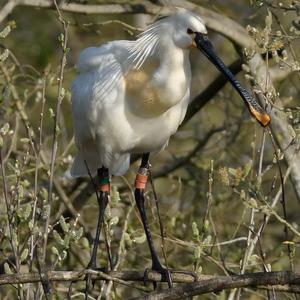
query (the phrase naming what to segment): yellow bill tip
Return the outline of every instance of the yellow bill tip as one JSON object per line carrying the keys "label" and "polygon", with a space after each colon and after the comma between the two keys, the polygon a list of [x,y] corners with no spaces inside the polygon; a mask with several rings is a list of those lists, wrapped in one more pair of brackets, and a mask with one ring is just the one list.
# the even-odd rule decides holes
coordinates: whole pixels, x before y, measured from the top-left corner
{"label": "yellow bill tip", "polygon": [[270,122],[271,120],[270,116],[266,113],[261,113],[256,110],[251,106],[250,105],[250,110],[252,114],[262,126],[266,127]]}

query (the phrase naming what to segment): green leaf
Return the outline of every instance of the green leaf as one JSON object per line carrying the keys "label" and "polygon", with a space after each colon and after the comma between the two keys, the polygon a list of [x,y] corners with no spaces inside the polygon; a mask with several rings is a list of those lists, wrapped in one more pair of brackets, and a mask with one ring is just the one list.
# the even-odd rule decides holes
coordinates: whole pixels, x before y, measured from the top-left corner
{"label": "green leaf", "polygon": [[10,268],[9,264],[5,262],[4,264],[4,268],[5,274],[9,274],[7,275],[12,274],[13,274],[13,273]]}
{"label": "green leaf", "polygon": [[3,52],[3,53],[0,54],[0,61],[3,62],[8,58],[9,54],[9,50],[7,49],[6,48]]}
{"label": "green leaf", "polygon": [[69,248],[70,242],[70,235],[66,235],[64,239],[63,246],[64,244],[65,248]]}
{"label": "green leaf", "polygon": [[265,19],[266,28],[270,31],[271,31],[272,23],[272,15],[270,11],[268,11],[268,14]]}
{"label": "green leaf", "polygon": [[53,235],[56,242],[61,245],[64,245],[64,241],[56,230],[53,230]]}
{"label": "green leaf", "polygon": [[64,98],[65,94],[65,89],[63,88],[61,88],[60,94],[61,98]]}
{"label": "green leaf", "polygon": [[70,228],[70,224],[66,223],[64,218],[61,214],[59,221],[61,227],[66,234],[68,232]]}
{"label": "green leaf", "polygon": [[10,127],[9,123],[5,123],[0,130],[0,134],[3,136],[5,136],[8,132],[10,128]]}
{"label": "green leaf", "polygon": [[63,250],[60,256],[59,257],[60,262],[61,261],[65,259],[67,256],[67,251]]}
{"label": "green leaf", "polygon": [[252,160],[251,160],[245,164],[243,171],[243,180],[247,177],[250,172],[252,168],[253,164]]}
{"label": "green leaf", "polygon": [[24,206],[23,211],[23,216],[26,221],[29,217],[30,217],[32,209],[32,207],[30,203],[28,203]]}
{"label": "green leaf", "polygon": [[131,247],[133,242],[129,233],[125,232],[124,236],[124,240],[125,242],[128,247]]}
{"label": "green leaf", "polygon": [[22,138],[21,137],[20,142],[26,144],[24,143],[29,143],[30,141],[30,139],[28,138]]}
{"label": "green leaf", "polygon": [[65,41],[64,40],[64,34],[62,33],[60,33],[58,37],[58,40],[61,42]]}
{"label": "green leaf", "polygon": [[88,239],[85,237],[84,236],[81,240],[81,244],[84,249],[89,249],[90,247],[90,245]]}
{"label": "green leaf", "polygon": [[20,259],[21,264],[23,262],[27,259],[29,252],[28,248],[25,248],[22,253]]}
{"label": "green leaf", "polygon": [[211,243],[212,237],[213,236],[209,235],[204,239],[203,244],[205,246],[209,246]]}
{"label": "green leaf", "polygon": [[194,249],[194,254],[193,252],[194,256],[194,259],[197,260],[201,257],[202,249],[202,248],[203,247],[199,246]]}
{"label": "green leaf", "polygon": [[80,230],[75,231],[75,240],[77,241],[82,237],[83,233],[83,227],[82,227],[80,228],[78,229]]}
{"label": "green leaf", "polygon": [[193,237],[196,239],[200,238],[199,237],[199,230],[196,222],[193,222],[192,225],[192,229]]}
{"label": "green leaf", "polygon": [[202,274],[203,268],[202,270],[202,266],[199,266],[196,271],[197,274]]}
{"label": "green leaf", "polygon": [[109,222],[109,226],[113,226],[118,224],[119,220],[119,217],[117,216],[113,217]]}
{"label": "green leaf", "polygon": [[52,108],[49,108],[50,118],[54,118],[55,116],[55,114]]}
{"label": "green leaf", "polygon": [[204,225],[204,231],[207,232],[209,228],[210,222],[209,224],[209,220],[205,220]]}
{"label": "green leaf", "polygon": [[111,206],[114,207],[116,206],[121,199],[120,200],[120,195],[119,193],[116,185],[113,185],[111,189]]}
{"label": "green leaf", "polygon": [[4,39],[5,38],[8,36],[11,31],[11,29],[12,29],[10,25],[6,26],[0,33],[0,38]]}
{"label": "green leaf", "polygon": [[24,190],[22,185],[20,183],[17,187],[17,191],[18,193],[19,199],[23,199],[24,195]]}
{"label": "green leaf", "polygon": [[33,227],[33,223],[31,219],[28,223],[28,227],[32,232]]}
{"label": "green leaf", "polygon": [[52,246],[51,250],[53,254],[57,255],[58,256],[59,256],[59,252],[57,248],[54,246]]}

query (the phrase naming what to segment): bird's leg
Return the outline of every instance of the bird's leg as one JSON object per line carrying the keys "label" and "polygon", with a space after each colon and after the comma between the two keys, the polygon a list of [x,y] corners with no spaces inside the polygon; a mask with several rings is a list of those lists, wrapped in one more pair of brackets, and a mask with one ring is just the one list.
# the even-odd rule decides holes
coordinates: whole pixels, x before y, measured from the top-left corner
{"label": "bird's leg", "polygon": [[96,261],[97,253],[100,237],[102,225],[104,220],[104,215],[106,207],[108,203],[110,190],[109,173],[107,168],[101,167],[103,168],[98,169],[98,181],[97,188],[99,189],[99,193],[97,197],[99,207],[98,222],[97,221],[96,235],[94,241],[91,257],[91,259],[88,265],[88,268],[95,269],[96,269],[97,265]]}
{"label": "bird's leg", "polygon": [[[103,168],[98,169],[97,188],[100,192],[96,191],[99,208],[98,218],[96,232],[90,261],[87,267],[89,269],[97,269],[97,252],[100,238],[101,230],[104,219],[105,210],[109,200],[110,189],[109,172],[107,168],[101,167]],[[87,295],[89,288],[91,284],[91,277],[88,274],[86,284],[86,293],[85,295],[87,300]]]}
{"label": "bird's leg", "polygon": [[[147,216],[145,210],[144,202],[145,202],[144,196],[144,192],[146,185],[148,177],[149,169],[149,153],[145,153],[147,154],[143,154],[141,163],[135,182],[135,198],[137,207],[141,216],[142,221],[146,236],[151,255],[152,261],[152,269],[161,273],[163,277],[168,283],[169,288],[173,287],[172,286],[172,281],[171,276],[169,270],[163,267],[161,263],[155,250],[153,242],[152,237],[148,223]],[[149,271],[147,268],[145,274],[145,280]],[[156,287],[156,284],[153,285]]]}

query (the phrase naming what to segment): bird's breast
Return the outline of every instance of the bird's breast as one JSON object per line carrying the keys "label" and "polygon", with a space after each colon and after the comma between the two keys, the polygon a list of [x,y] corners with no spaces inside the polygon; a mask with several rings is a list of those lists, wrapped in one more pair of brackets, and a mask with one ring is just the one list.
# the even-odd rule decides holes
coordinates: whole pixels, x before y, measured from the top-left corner
{"label": "bird's breast", "polygon": [[171,72],[171,74],[163,74],[164,72],[160,71],[160,64],[158,59],[148,59],[141,69],[133,69],[128,72],[124,78],[126,94],[125,99],[127,108],[135,115],[144,118],[152,118],[161,115],[181,101],[186,93],[189,84],[183,69]]}

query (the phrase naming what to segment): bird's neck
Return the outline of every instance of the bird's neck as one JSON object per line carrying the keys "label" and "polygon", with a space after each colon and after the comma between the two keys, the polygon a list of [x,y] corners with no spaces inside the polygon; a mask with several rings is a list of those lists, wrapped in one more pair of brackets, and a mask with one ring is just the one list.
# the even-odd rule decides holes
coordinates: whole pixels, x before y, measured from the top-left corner
{"label": "bird's neck", "polygon": [[167,41],[159,45],[159,58],[160,62],[159,67],[155,73],[154,78],[154,83],[157,87],[159,91],[161,100],[168,103],[165,104],[173,106],[179,102],[183,98],[190,86],[191,72],[190,68],[189,55],[189,50],[185,50],[172,45]]}
{"label": "bird's neck", "polygon": [[159,48],[159,54],[160,66],[159,71],[162,72],[166,72],[167,75],[166,78],[170,76],[174,76],[179,72],[183,72],[187,71],[186,68],[189,68],[189,50],[187,49],[185,50],[172,45],[163,43]]}

